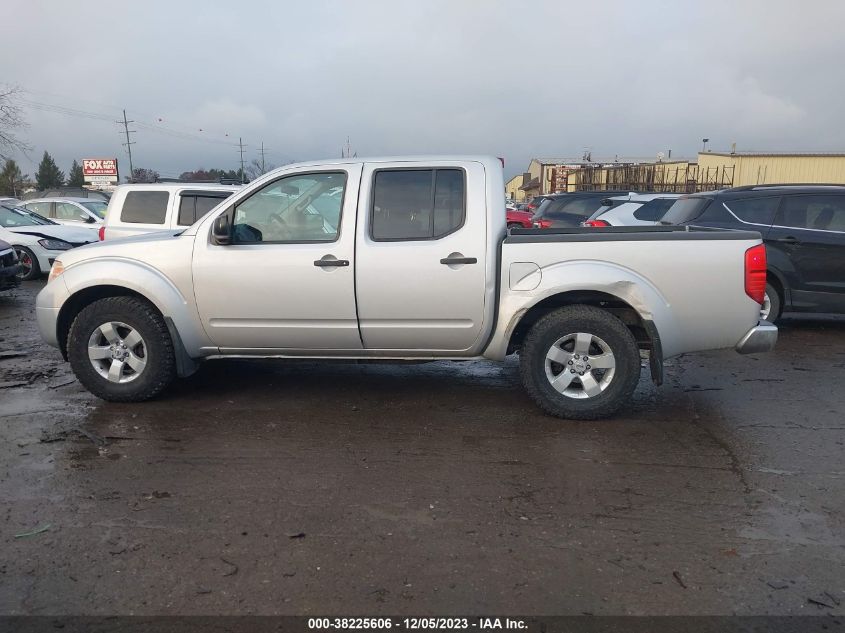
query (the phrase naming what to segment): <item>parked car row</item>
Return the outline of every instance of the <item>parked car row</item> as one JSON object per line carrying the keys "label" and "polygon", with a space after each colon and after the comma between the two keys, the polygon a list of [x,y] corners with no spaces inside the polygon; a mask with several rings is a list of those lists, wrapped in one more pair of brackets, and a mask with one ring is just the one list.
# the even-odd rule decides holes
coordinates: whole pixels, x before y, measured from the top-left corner
{"label": "parked car row", "polygon": [[531,223],[534,228],[547,229],[585,227],[596,228],[657,225],[736,230],[754,230],[760,232],[766,246],[768,264],[765,295],[760,315],[773,323],[784,311],[799,312],[845,313],[845,185],[806,185],[776,184],[740,187],[693,194],[620,192],[616,191],[566,193],[543,196]]}
{"label": "parked car row", "polygon": [[[183,229],[197,221],[237,190],[239,186],[204,183],[159,183],[155,184],[129,184],[118,187],[108,202],[95,198],[67,198],[53,197],[32,199],[24,202],[13,198],[0,198],[0,238],[15,253],[14,274],[18,280],[31,280],[46,274],[59,254],[70,249],[99,241],[159,231]],[[0,259],[6,278],[12,265]],[[0,280],[0,289],[6,289],[12,285]],[[530,217],[523,226],[531,226]]]}
{"label": "parked car row", "polygon": [[62,225],[24,208],[4,205],[0,205],[0,239],[11,245],[16,253],[19,267],[17,274],[22,280],[30,280],[48,272],[56,258],[63,252],[72,248],[97,241],[96,232],[86,228]]}

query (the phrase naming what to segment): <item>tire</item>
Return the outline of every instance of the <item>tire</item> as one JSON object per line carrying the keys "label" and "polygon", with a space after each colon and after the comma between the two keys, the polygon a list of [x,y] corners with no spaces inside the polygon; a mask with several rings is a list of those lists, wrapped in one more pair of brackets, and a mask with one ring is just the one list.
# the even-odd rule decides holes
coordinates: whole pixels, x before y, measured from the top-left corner
{"label": "tire", "polygon": [[[562,308],[548,314],[535,323],[525,338],[520,355],[520,371],[523,384],[529,395],[543,411],[555,417],[582,420],[593,420],[609,416],[630,400],[639,380],[641,364],[638,346],[629,329],[617,318],[605,310],[591,306],[575,305]],[[582,382],[582,375],[591,377],[590,382]],[[584,359],[583,349],[588,349],[588,357]],[[597,357],[603,359],[594,367]],[[553,356],[560,362],[552,361],[549,356]]]}
{"label": "tire", "polygon": [[519,228],[523,228],[521,224],[518,222],[509,222],[511,223],[507,223],[507,229]]}
{"label": "tire", "polygon": [[[14,248],[18,255],[18,259],[22,266],[21,274],[20,272],[17,277],[23,281],[29,281],[40,277],[41,272],[37,257],[34,254],[30,249],[22,246],[15,246]],[[24,265],[24,261],[28,262],[25,270]]]}
{"label": "tire", "polygon": [[[177,375],[173,343],[163,318],[147,301],[133,297],[120,296],[101,299],[85,307],[74,319],[68,335],[68,357],[75,375],[82,385],[99,398],[114,402],[138,402],[153,398],[168,386]],[[97,359],[89,357],[89,350]],[[120,364],[116,371],[115,360]]]}
{"label": "tire", "polygon": [[782,299],[778,290],[771,284],[767,282],[765,290],[765,298],[763,306],[761,306],[761,318],[773,323],[777,321],[781,315],[782,311]]}

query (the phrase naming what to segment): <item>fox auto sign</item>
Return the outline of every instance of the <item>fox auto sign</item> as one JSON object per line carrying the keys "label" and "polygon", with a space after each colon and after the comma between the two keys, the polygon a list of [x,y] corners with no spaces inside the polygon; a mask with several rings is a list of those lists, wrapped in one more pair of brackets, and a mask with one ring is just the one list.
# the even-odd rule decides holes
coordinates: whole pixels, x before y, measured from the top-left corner
{"label": "fox auto sign", "polygon": [[118,182],[118,164],[116,158],[107,158],[105,159],[83,159],[82,163],[83,175],[86,182],[101,184]]}

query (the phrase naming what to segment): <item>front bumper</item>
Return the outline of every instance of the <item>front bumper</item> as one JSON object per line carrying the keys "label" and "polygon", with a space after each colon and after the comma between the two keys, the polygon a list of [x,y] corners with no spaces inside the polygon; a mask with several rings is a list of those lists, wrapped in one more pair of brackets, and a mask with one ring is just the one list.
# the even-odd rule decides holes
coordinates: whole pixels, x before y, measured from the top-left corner
{"label": "front bumper", "polygon": [[17,276],[20,271],[20,265],[16,263],[12,265],[0,268],[0,290],[4,290],[16,287],[19,285],[20,281]]}
{"label": "front bumper", "polygon": [[774,347],[777,341],[778,335],[778,331],[777,327],[767,321],[760,320],[758,325],[750,329],[737,344],[735,348],[738,353],[743,354],[751,354],[771,351]]}

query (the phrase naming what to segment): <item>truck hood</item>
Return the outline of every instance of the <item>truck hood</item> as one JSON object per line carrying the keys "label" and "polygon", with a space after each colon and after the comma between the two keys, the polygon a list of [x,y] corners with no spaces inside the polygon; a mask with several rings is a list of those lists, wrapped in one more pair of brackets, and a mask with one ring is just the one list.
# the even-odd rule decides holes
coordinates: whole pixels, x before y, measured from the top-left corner
{"label": "truck hood", "polygon": [[145,261],[157,252],[175,247],[181,247],[182,240],[193,240],[194,236],[182,236],[182,231],[158,231],[158,232],[92,243],[83,248],[70,250],[60,255],[60,260],[66,267],[82,261],[100,258],[113,257],[120,257]]}
{"label": "truck hood", "polygon": [[18,234],[28,235],[40,238],[57,239],[65,241],[75,245],[92,243],[98,240],[96,229],[81,228],[62,225],[51,225],[37,225],[17,227],[11,227],[7,229],[12,232]]}

